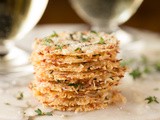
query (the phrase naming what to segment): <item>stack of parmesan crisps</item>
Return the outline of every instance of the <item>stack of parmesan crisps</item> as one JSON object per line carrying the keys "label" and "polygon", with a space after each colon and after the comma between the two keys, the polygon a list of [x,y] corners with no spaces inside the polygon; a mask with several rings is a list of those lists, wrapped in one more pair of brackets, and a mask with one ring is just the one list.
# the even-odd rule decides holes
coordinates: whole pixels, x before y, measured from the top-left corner
{"label": "stack of parmesan crisps", "polygon": [[84,31],[82,32],[64,32],[59,34],[55,33],[43,39],[36,39],[34,46],[34,49],[31,56],[31,60],[34,67],[35,73],[35,80],[31,82],[30,87],[34,94],[34,95],[43,105],[54,108],[54,109],[64,111],[91,111],[97,109],[102,109],[111,104],[124,102],[125,98],[115,89],[119,83],[120,79],[124,76],[125,68],[120,66],[120,61],[116,57],[119,50],[119,43],[115,37],[102,32],[99,33],[94,31]]}

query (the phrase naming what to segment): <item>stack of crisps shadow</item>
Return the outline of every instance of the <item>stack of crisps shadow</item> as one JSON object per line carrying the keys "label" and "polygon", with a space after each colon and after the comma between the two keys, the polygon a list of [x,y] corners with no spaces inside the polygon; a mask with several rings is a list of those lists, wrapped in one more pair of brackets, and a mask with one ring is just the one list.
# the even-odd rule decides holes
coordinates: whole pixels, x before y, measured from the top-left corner
{"label": "stack of crisps shadow", "polygon": [[34,95],[43,105],[54,108],[54,109],[64,111],[91,111],[97,109],[105,109],[108,105],[118,103],[124,103],[125,99],[117,89],[116,91],[116,86],[118,85],[120,80],[124,75],[125,71],[124,67],[120,66],[120,61],[116,57],[119,50],[119,43],[116,38],[112,35],[107,34],[102,32],[88,31],[84,31],[82,32],[65,32],[57,34],[55,32],[51,35],[45,38],[35,40],[34,49],[31,56],[31,60],[34,67],[35,73],[35,80],[30,83],[30,87],[34,94]]}

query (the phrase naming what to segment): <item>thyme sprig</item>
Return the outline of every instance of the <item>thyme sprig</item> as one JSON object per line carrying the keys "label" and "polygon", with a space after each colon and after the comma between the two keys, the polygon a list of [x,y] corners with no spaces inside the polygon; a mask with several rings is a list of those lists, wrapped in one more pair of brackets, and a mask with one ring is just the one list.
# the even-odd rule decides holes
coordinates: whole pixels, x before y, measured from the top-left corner
{"label": "thyme sprig", "polygon": [[157,97],[153,96],[150,96],[144,99],[146,100],[149,105],[151,103],[155,103],[159,104],[159,100],[158,102]]}
{"label": "thyme sprig", "polygon": [[38,109],[34,111],[36,112],[38,116],[46,115],[51,116],[52,115],[52,111],[50,112],[42,112],[42,110],[38,108]]}

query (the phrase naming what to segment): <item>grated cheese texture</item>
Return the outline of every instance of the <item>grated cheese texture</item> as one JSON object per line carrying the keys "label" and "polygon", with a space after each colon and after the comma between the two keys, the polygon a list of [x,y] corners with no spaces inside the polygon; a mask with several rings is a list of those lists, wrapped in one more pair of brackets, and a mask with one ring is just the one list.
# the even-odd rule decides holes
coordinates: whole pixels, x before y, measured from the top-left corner
{"label": "grated cheese texture", "polygon": [[118,41],[112,34],[110,35],[103,32],[98,32],[98,33],[90,31],[84,31],[80,32],[71,32],[70,33],[66,32],[58,33],[60,34],[55,33],[49,36],[42,39],[36,39],[36,41],[34,47],[37,51],[41,51],[44,53],[50,52],[50,54],[63,55],[89,55],[96,54],[100,52],[104,52],[110,50],[108,49],[118,48]]}

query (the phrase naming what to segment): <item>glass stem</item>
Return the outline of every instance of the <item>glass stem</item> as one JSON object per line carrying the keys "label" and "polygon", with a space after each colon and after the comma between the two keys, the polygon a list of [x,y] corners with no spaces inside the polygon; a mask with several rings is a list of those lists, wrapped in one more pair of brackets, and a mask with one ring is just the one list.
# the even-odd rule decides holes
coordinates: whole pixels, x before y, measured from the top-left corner
{"label": "glass stem", "polygon": [[[24,68],[26,73],[27,69],[29,71],[33,71],[31,70],[31,66],[29,64],[29,54],[26,52],[15,46],[14,42],[10,41],[5,41],[5,43],[3,44],[1,44],[0,53],[1,57],[0,58],[0,76],[3,75],[5,75],[19,72],[24,71]],[[29,73],[31,72],[27,72]]]}
{"label": "glass stem", "polygon": [[3,41],[4,40],[0,40],[0,58],[2,58],[7,55],[9,51],[6,45]]}
{"label": "glass stem", "polygon": [[102,32],[111,33],[116,31],[120,28],[117,26],[105,24],[95,24],[97,25],[92,25],[91,30],[96,30],[94,31]]}
{"label": "glass stem", "polygon": [[9,62],[13,61],[18,62],[18,57],[19,58],[24,57],[25,57],[26,60],[21,61],[19,61],[20,62],[22,62],[27,60],[29,59],[26,59],[26,55],[28,58],[28,53],[22,50],[15,46],[14,41],[10,41],[12,40],[8,41],[4,41],[6,42],[0,44],[0,58],[1,62],[4,62],[8,64],[8,63],[11,64]]}

